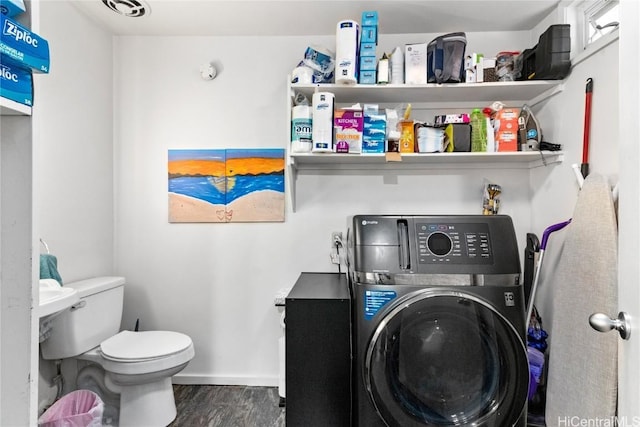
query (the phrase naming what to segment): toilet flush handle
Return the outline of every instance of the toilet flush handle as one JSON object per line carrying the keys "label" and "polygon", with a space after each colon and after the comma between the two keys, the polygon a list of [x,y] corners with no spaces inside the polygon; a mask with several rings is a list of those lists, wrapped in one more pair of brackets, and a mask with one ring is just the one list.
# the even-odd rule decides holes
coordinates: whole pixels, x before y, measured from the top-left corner
{"label": "toilet flush handle", "polygon": [[70,307],[70,311],[73,311],[82,308],[86,305],[86,301],[84,300],[82,300],[75,304]]}

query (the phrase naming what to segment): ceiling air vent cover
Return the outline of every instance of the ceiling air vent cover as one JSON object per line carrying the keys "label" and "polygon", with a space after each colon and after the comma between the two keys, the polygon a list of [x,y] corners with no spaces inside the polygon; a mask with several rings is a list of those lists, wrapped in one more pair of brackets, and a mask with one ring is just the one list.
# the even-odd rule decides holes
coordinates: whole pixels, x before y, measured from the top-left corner
{"label": "ceiling air vent cover", "polygon": [[128,17],[142,17],[150,14],[151,10],[149,6],[144,2],[140,0],[102,0],[103,4],[113,11],[121,15]]}

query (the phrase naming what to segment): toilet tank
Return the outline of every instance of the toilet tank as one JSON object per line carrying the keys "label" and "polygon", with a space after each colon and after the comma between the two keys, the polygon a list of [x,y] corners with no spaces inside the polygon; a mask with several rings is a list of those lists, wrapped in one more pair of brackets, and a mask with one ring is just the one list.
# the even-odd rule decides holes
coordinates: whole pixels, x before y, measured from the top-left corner
{"label": "toilet tank", "polygon": [[103,341],[119,332],[120,328],[123,306],[124,284],[126,280],[122,277],[108,277],[97,277],[67,284],[63,286],[76,289],[81,301],[62,313],[53,320],[51,336],[40,344],[43,359],[60,359],[78,356],[97,346]]}

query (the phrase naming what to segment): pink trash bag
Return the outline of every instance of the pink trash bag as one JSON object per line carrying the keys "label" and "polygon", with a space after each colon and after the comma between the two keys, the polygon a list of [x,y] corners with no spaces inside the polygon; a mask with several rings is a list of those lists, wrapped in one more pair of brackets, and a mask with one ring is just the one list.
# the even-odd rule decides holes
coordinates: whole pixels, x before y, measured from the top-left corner
{"label": "pink trash bag", "polygon": [[100,427],[102,424],[102,419],[104,404],[99,396],[94,392],[87,390],[76,390],[62,397],[44,412],[39,418],[38,423],[38,427]]}

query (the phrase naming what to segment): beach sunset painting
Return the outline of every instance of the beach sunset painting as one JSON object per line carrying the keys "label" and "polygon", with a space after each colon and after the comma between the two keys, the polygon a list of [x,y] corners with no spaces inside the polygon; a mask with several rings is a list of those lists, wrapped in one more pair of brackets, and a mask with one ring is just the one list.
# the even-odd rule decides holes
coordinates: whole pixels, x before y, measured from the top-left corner
{"label": "beach sunset painting", "polygon": [[285,207],[284,194],[284,176],[285,156],[284,149],[171,149],[168,153],[169,223],[203,222],[284,222]]}

